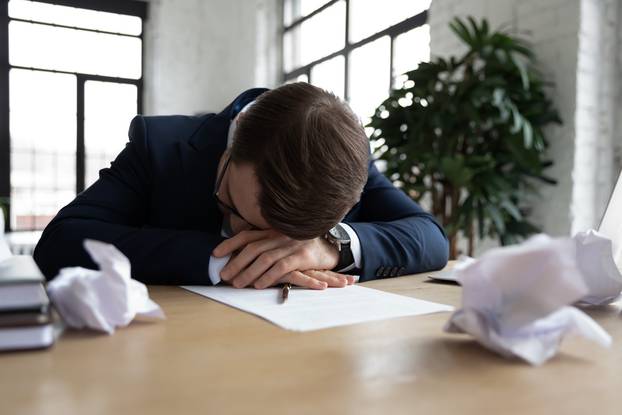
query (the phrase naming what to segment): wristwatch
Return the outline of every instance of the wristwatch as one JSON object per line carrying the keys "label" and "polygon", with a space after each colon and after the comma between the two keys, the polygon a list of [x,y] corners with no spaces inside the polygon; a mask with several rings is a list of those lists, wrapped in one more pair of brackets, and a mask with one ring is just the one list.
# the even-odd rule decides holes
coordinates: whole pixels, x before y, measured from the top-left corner
{"label": "wristwatch", "polygon": [[337,266],[332,270],[338,272],[347,272],[355,267],[353,254],[352,254],[350,237],[346,230],[338,223],[335,227],[331,228],[325,236],[325,239],[331,244],[337,247],[339,254],[339,260]]}

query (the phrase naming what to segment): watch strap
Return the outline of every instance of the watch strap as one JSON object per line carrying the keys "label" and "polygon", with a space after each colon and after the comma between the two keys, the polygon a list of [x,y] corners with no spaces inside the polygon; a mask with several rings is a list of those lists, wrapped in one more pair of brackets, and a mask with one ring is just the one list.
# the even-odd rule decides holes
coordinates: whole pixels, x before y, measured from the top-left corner
{"label": "watch strap", "polygon": [[338,263],[332,271],[339,272],[347,272],[355,267],[354,261],[354,257],[351,249],[350,242],[343,244],[342,243],[339,252],[339,259]]}

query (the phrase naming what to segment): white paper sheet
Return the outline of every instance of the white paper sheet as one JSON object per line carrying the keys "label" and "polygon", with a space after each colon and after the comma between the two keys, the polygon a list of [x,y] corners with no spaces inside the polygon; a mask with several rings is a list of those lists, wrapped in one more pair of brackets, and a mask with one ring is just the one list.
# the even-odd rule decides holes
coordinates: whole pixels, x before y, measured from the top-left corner
{"label": "white paper sheet", "polygon": [[[1,233],[0,234],[0,262],[1,262],[13,256],[9,248],[8,244]],[[2,214],[1,210],[0,209],[0,214]]]}
{"label": "white paper sheet", "polygon": [[620,226],[622,219],[622,172],[621,172],[611,196],[609,202],[598,229],[598,232],[608,238],[612,241],[613,258],[619,269],[622,270],[622,226]]}
{"label": "white paper sheet", "polygon": [[312,290],[293,288],[286,303],[280,303],[280,289],[276,288],[262,290],[250,289],[238,289],[226,286],[183,286],[182,288],[261,317],[285,329],[297,331],[308,331],[365,322],[399,317],[419,315],[454,310],[451,306],[426,301],[381,291],[353,284],[344,288],[329,288],[325,290]]}
{"label": "white paper sheet", "polygon": [[9,248],[8,243],[5,238],[4,231],[4,213],[2,209],[0,209],[0,262],[4,261],[12,256],[12,254]]}
{"label": "white paper sheet", "polygon": [[429,276],[430,279],[444,281],[454,282],[458,283],[457,275],[460,270],[475,262],[476,259],[465,255],[461,255],[457,260],[453,268],[447,271],[437,272]]}

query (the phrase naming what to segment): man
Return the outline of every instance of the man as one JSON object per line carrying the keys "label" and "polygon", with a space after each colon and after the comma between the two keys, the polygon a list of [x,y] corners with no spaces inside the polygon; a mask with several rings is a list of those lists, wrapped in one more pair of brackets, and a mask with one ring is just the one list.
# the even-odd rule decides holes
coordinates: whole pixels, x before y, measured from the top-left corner
{"label": "man", "polygon": [[134,279],[153,284],[217,284],[223,282],[238,287],[263,288],[286,282],[309,288],[341,287],[353,283],[356,274],[362,281],[442,268],[447,262],[448,248],[446,237],[436,221],[379,173],[369,155],[368,143],[362,127],[347,105],[333,95],[307,83],[293,83],[271,90],[256,88],[244,92],[219,114],[191,117],[178,116],[134,117],[129,130],[130,141],[109,168],[101,170],[99,180],[63,208],[45,230],[33,255],[47,278],[53,278],[60,268],[68,266],[95,267],[82,247],[82,240],[89,238],[112,243],[130,259]]}

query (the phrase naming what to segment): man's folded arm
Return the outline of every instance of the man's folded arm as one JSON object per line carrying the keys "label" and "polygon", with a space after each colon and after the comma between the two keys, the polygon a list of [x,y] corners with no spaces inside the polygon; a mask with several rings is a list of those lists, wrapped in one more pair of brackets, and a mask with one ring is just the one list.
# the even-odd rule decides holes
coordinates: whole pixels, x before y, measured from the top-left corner
{"label": "man's folded arm", "polygon": [[361,281],[377,278],[416,273],[440,269],[446,265],[448,258],[448,243],[445,233],[432,215],[424,211],[420,206],[405,195],[403,191],[394,187],[388,179],[377,170],[372,161],[369,170],[369,178],[359,204],[354,208],[353,215],[346,217],[345,222],[355,230],[361,245],[362,259]]}
{"label": "man's folded arm", "polygon": [[51,223],[46,227],[34,253],[36,261],[48,279],[53,278],[62,267],[81,266],[89,268],[97,268],[82,246],[84,239],[90,238],[113,244],[129,258],[132,268],[132,276],[136,279],[147,283],[162,284],[209,284],[208,267],[211,250],[224,239],[220,236],[199,231],[152,228],[144,226],[152,179],[145,132],[145,119],[136,116],[130,127],[130,141],[109,168],[101,171],[99,180],[58,213]]}

